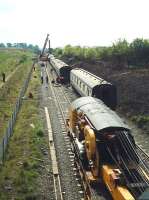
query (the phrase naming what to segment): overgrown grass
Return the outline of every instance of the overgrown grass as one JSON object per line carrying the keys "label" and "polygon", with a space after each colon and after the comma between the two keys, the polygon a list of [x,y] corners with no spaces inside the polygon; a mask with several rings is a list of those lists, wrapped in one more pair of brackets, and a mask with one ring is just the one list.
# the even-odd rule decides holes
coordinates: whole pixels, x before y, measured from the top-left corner
{"label": "overgrown grass", "polygon": [[144,129],[144,130],[148,130],[149,128],[149,115],[145,116],[140,115],[138,116],[134,116],[132,117],[132,121],[136,123],[138,127]]}
{"label": "overgrown grass", "polygon": [[39,161],[43,155],[40,148],[45,145],[43,134],[43,127],[39,115],[38,87],[40,83],[39,79],[35,77],[37,77],[37,70],[33,75],[30,85],[26,94],[27,97],[30,91],[33,93],[33,99],[28,98],[24,101],[18,117],[16,125],[14,129],[14,133],[10,141],[5,163],[0,172],[0,199],[4,200],[7,199],[7,200],[12,199],[12,195],[16,200],[29,200],[40,199],[38,180],[39,174],[39,170],[41,162]]}
{"label": "overgrown grass", "polygon": [[[0,88],[0,139],[1,139],[7,126],[8,121],[11,115],[15,104],[20,92],[25,80],[32,65],[31,56],[27,57],[27,53],[24,57],[22,53],[22,51],[19,55],[21,56],[16,55],[20,60],[18,65],[19,67],[9,80],[4,84],[2,88]],[[15,56],[17,52],[14,52]],[[1,51],[0,54],[2,57]],[[7,61],[7,58],[6,59]],[[9,61],[9,58],[8,59]]]}
{"label": "overgrown grass", "polygon": [[0,50],[0,83],[2,82],[1,73],[5,71],[6,77],[13,71],[14,71],[17,66],[22,63],[22,60],[24,60],[25,62],[24,57],[32,58],[30,57],[32,57],[32,53],[30,52],[23,51],[17,50],[13,50],[15,49],[11,50],[3,49],[4,50]]}

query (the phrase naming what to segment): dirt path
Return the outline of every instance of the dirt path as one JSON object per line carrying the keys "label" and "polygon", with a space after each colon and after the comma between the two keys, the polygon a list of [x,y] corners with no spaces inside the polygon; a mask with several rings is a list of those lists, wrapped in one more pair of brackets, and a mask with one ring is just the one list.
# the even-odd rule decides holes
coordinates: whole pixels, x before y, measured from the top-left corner
{"label": "dirt path", "polygon": [[17,67],[16,68],[16,69],[11,73],[7,76],[5,82],[0,83],[0,88],[4,87],[2,86],[5,85],[6,82],[9,81],[9,80],[15,73],[21,66]]}

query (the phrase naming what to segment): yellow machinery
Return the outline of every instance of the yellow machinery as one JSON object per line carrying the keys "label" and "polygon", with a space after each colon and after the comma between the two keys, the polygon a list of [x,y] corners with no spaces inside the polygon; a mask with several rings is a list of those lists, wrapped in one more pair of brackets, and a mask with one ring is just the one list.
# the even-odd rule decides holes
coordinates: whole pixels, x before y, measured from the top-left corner
{"label": "yellow machinery", "polygon": [[[113,200],[136,200],[134,199],[145,200],[140,196],[145,193],[147,188],[149,187],[149,179],[148,172],[140,163],[140,158],[136,151],[136,146],[133,138],[131,134],[130,135],[130,130],[116,114],[104,105],[102,101],[96,99],[91,97],[81,97],[73,102],[69,111],[68,129],[71,140],[74,146],[74,152],[77,156],[77,159],[81,160],[82,170],[90,184],[94,183],[98,184],[101,179],[106,186],[112,196]],[[88,193],[86,199],[92,199],[90,191]]]}

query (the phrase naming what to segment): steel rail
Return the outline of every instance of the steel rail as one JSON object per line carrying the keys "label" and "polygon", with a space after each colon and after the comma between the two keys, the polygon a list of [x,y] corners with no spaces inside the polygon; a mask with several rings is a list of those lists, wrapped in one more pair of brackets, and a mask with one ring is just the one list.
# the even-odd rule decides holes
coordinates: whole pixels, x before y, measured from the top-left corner
{"label": "steel rail", "polygon": [[[51,174],[52,173],[54,188],[54,195],[56,200],[63,200],[63,196],[61,184],[59,172],[58,167],[56,154],[55,145],[54,143],[52,130],[51,126],[51,122],[49,116],[47,107],[45,107],[45,111],[47,122],[48,133],[49,139],[49,143],[50,153],[52,164],[52,170]],[[42,70],[44,70],[43,68]]]}

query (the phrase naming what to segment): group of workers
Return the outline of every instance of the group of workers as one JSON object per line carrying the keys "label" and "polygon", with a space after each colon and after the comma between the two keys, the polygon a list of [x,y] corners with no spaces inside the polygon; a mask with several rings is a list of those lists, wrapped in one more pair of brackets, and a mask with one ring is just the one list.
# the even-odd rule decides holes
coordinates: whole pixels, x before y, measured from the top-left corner
{"label": "group of workers", "polygon": [[[41,74],[41,82],[43,85],[44,77],[42,71]],[[47,74],[45,78],[47,85],[49,83],[49,79]]]}
{"label": "group of workers", "polygon": [[[41,70],[41,82],[43,85],[44,79],[43,72]],[[49,79],[47,74],[46,73],[45,80],[48,85]]]}
{"label": "group of workers", "polygon": [[[52,80],[51,83],[62,83],[63,79],[64,78],[58,77],[57,76],[56,80]],[[41,81],[42,85],[44,81],[44,76],[42,70],[41,72]],[[47,74],[46,72],[45,80],[47,84],[49,83],[49,79]],[[51,71],[52,74],[53,69],[49,70]],[[47,66],[45,65],[43,66],[45,67]],[[42,66],[44,65],[40,65]]]}
{"label": "group of workers", "polygon": [[[4,72],[1,73],[2,81],[5,82],[6,80],[6,76]],[[43,85],[44,79],[43,72],[41,70],[41,82]],[[49,79],[47,73],[45,79],[45,80],[48,85]],[[33,69],[35,72],[35,62],[33,65]]]}

